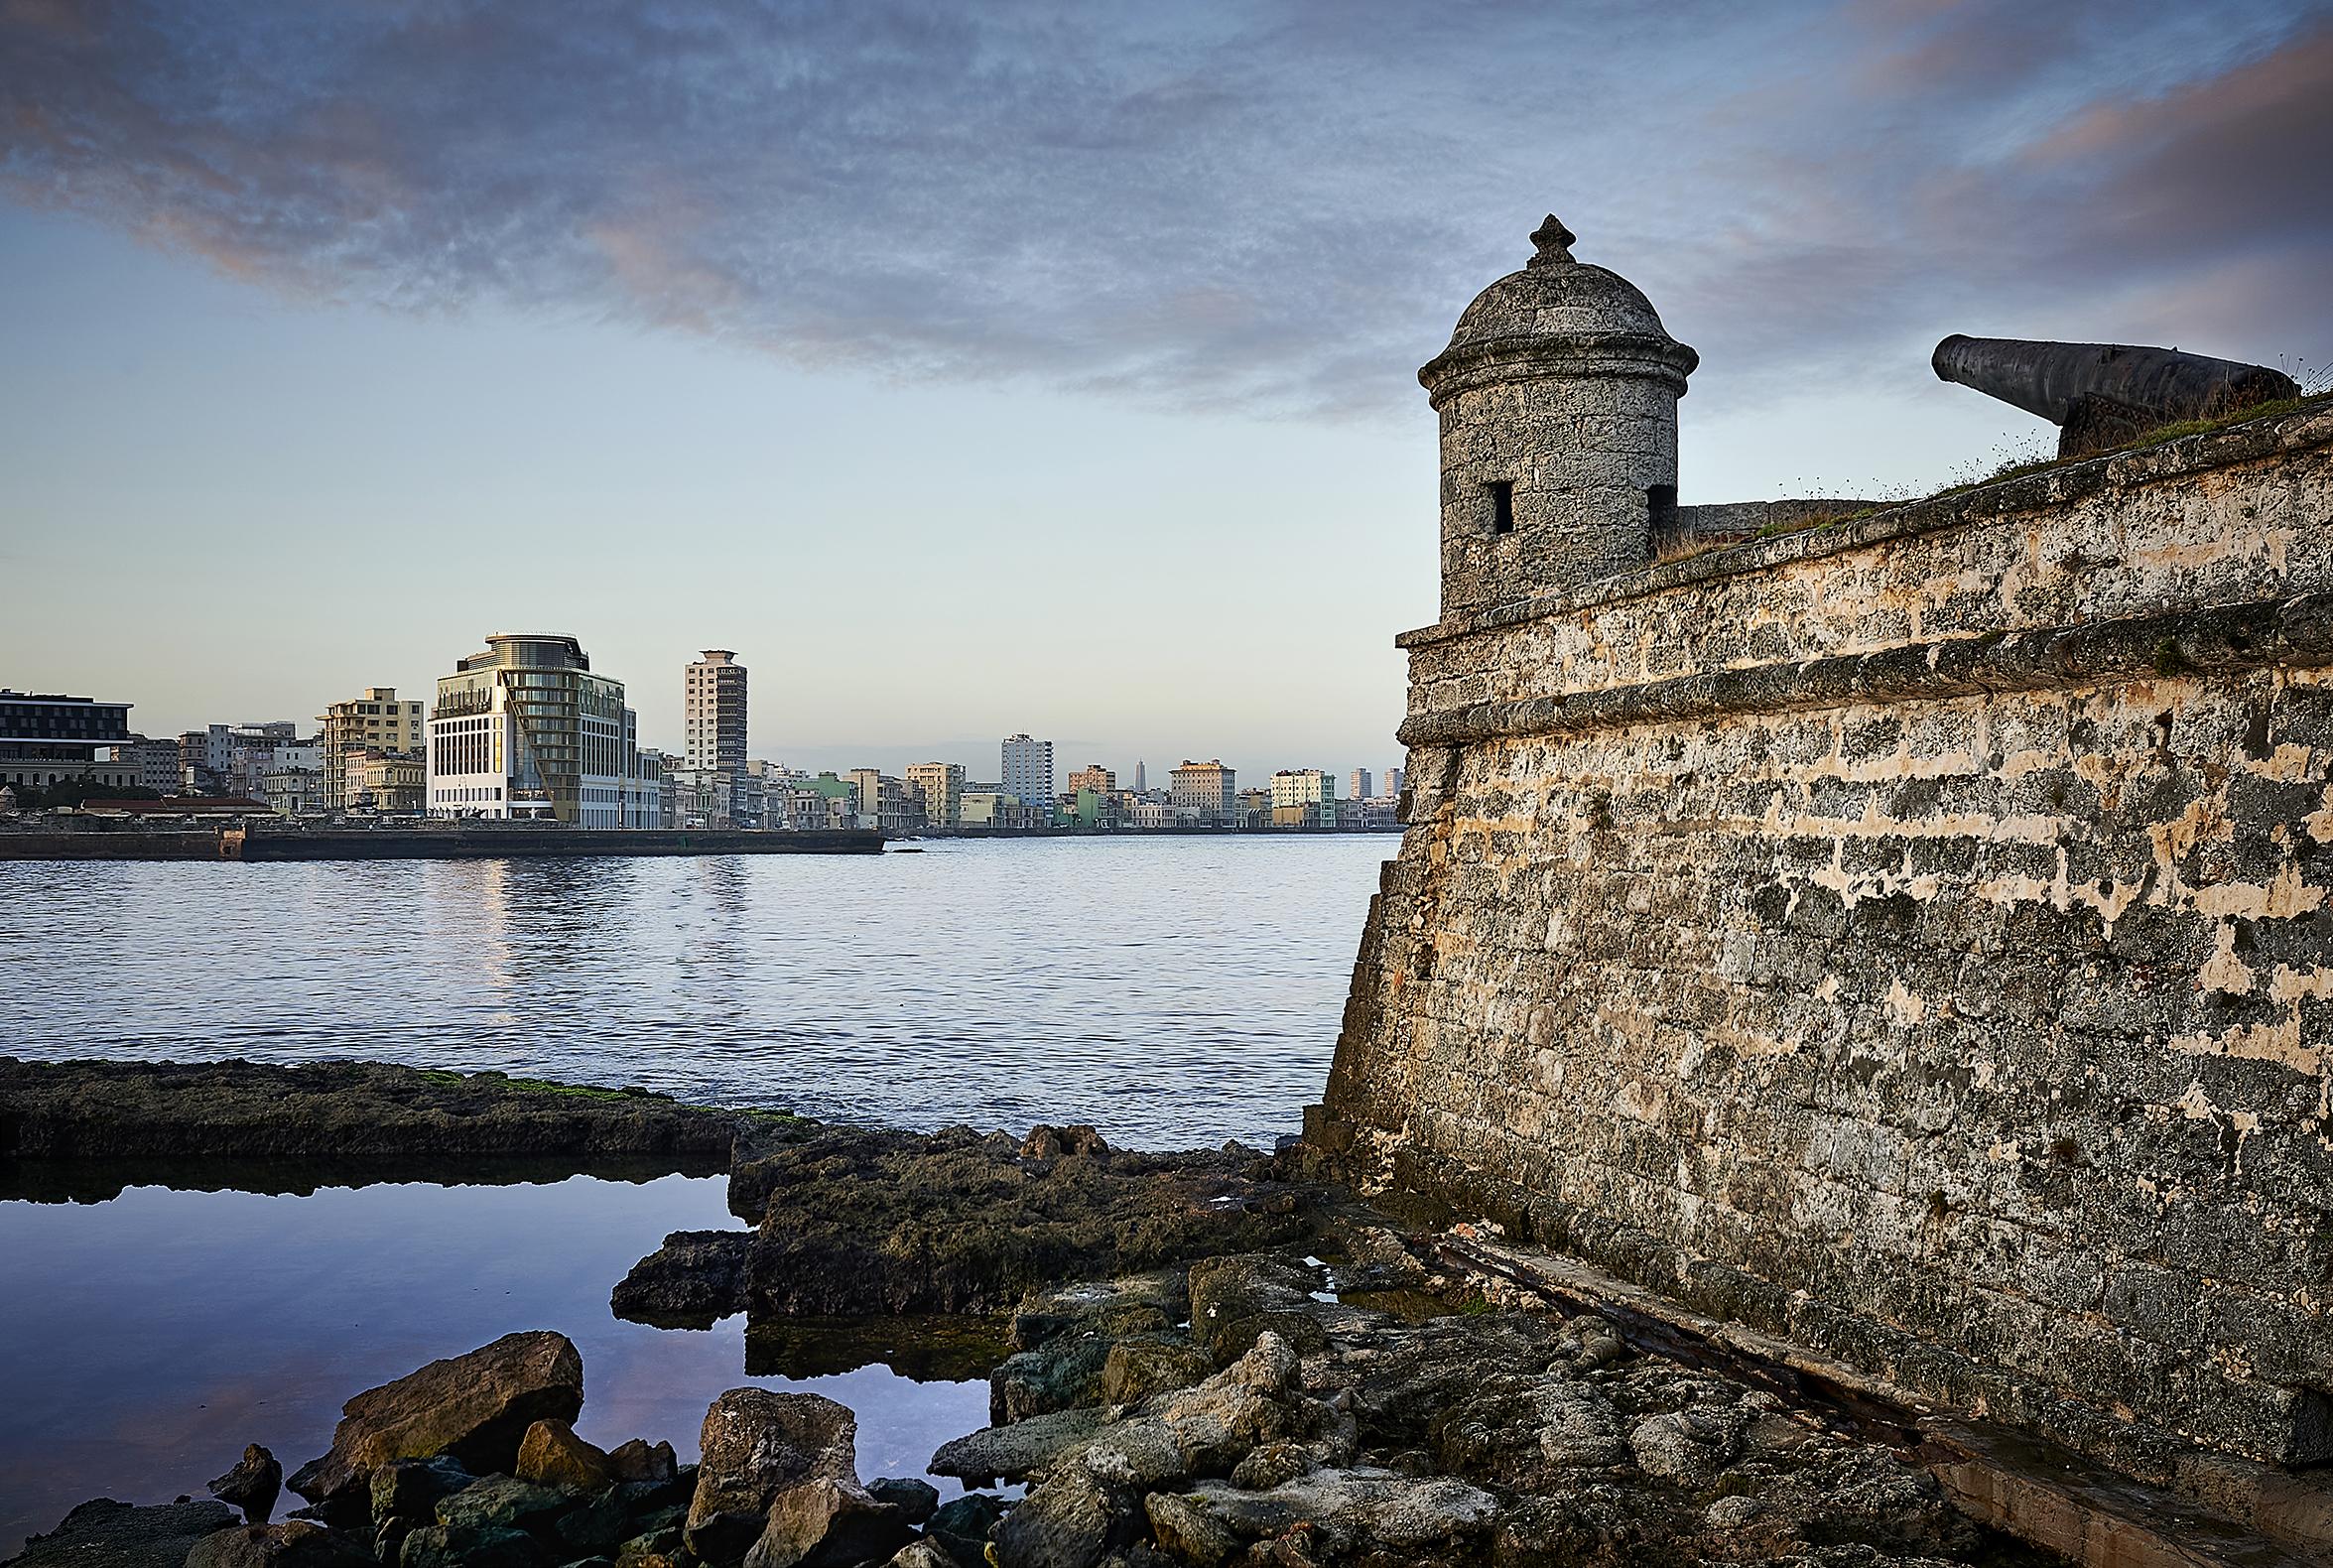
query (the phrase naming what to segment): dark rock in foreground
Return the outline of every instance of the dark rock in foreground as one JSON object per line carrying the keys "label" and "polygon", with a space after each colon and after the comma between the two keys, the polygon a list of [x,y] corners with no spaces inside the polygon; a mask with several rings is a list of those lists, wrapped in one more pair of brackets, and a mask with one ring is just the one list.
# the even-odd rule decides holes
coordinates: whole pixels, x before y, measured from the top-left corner
{"label": "dark rock in foreground", "polygon": [[947,1444],[932,1462],[936,1474],[1028,1481],[1027,1499],[987,1524],[1000,1567],[1401,1568],[1426,1562],[1464,1568],[1697,1568],[1718,1562],[1816,1568],[2014,1568],[2053,1560],[1974,1526],[1928,1474],[1888,1447],[1706,1371],[1628,1350],[1602,1318],[1491,1309],[1411,1320],[1348,1305],[1319,1289],[1323,1272],[1284,1253],[1209,1258],[1190,1269],[1034,1296],[1014,1321],[1019,1353],[994,1377],[999,1406],[1018,1406],[1030,1389],[1080,1390],[1097,1343],[1176,1351],[1210,1367],[1205,1377],[1124,1402],[1085,1401],[1011,1420]]}
{"label": "dark rock in foreground", "polygon": [[366,1568],[373,1556],[353,1537],[309,1520],[293,1519],[272,1525],[256,1524],[231,1528],[205,1536],[193,1547],[185,1559],[185,1568]]}
{"label": "dark rock in foreground", "polygon": [[687,1543],[692,1551],[712,1564],[738,1561],[762,1534],[775,1500],[810,1482],[849,1480],[855,1486],[855,1417],[849,1409],[821,1395],[741,1387],[722,1394],[709,1410],[701,1435],[701,1463],[687,1521]]}
{"label": "dark rock in foreground", "polygon": [[1026,1140],[957,1128],[928,1136],[879,1129],[826,1128],[814,1137],[742,1163],[731,1173],[731,1211],[759,1226],[746,1259],[747,1310],[776,1315],[1001,1311],[1032,1287],[1142,1271],[1191,1257],[1289,1243],[1308,1234],[1314,1190],[1273,1180],[1262,1157],[1243,1151],[1157,1154],[1111,1151],[1086,1128],[1066,1136],[1041,1127]]}
{"label": "dark rock in foreground", "polygon": [[267,1523],[283,1480],[282,1466],[268,1449],[255,1444],[247,1446],[239,1463],[229,1471],[208,1484],[209,1492],[222,1502],[241,1508],[247,1523],[258,1525]]}
{"label": "dark rock in foreground", "polygon": [[312,1502],[329,1506],[368,1486],[375,1469],[401,1459],[448,1457],[474,1473],[512,1470],[528,1428],[541,1419],[572,1423],[583,1401],[581,1355],[564,1335],[540,1331],[508,1335],[467,1355],[435,1362],[403,1377],[347,1400],[329,1452],[305,1466],[291,1480],[292,1489]]}
{"label": "dark rock in foreground", "polygon": [[217,1502],[189,1502],[143,1507],[100,1498],[74,1506],[52,1533],[31,1537],[21,1555],[8,1560],[10,1568],[181,1568],[191,1552],[204,1537],[235,1526],[235,1510]]}

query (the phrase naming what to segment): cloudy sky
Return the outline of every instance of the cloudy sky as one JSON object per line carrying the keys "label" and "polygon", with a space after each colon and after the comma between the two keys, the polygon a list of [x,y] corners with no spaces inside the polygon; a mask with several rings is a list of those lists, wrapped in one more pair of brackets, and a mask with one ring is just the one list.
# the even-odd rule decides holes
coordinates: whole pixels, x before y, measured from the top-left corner
{"label": "cloudy sky", "polygon": [[369,683],[422,691],[490,629],[567,629],[632,689],[649,742],[677,743],[681,665],[702,645],[736,647],[753,672],[756,752],[817,766],[952,755],[992,776],[994,735],[1023,728],[1058,739],[1064,765],[1220,755],[1247,770],[1391,762],[1402,673],[1389,637],[1434,616],[1434,429],[1413,373],[1550,208],[1579,233],[1578,254],[1632,277],[1703,359],[1683,409],[1686,501],[1926,488],[2036,443],[2045,426],[1930,376],[1926,351],[1946,331],[2162,342],[2298,369],[2333,360],[2333,4],[1871,0],[1846,5],[1389,3],[1184,5],[304,0],[0,0],[0,683],[132,700],[143,729],[313,714]]}

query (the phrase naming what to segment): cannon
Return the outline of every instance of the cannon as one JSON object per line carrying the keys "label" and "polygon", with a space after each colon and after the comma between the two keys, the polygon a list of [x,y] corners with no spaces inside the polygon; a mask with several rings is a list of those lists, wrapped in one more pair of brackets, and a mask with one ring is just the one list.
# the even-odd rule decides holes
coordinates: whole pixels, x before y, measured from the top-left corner
{"label": "cannon", "polygon": [[2299,387],[2289,376],[2263,366],[2148,346],[1986,338],[1953,333],[1938,343],[1930,363],[1940,379],[1968,386],[2059,425],[2061,458],[2109,450],[2162,425],[2221,416],[2255,405],[2299,396]]}

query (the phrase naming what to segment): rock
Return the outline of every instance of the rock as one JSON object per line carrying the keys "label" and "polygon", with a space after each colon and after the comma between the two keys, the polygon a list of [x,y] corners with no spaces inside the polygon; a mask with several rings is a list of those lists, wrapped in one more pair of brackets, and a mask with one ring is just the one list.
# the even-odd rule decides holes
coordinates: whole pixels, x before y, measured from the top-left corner
{"label": "rock", "polygon": [[1378,1289],[1415,1288],[1425,1282],[1430,1271],[1393,1231],[1379,1226],[1358,1225],[1343,1228],[1341,1237],[1348,1259],[1344,1265],[1331,1271],[1340,1289]]}
{"label": "rock", "polygon": [[686,1548],[683,1529],[676,1526],[648,1531],[622,1542],[616,1554],[617,1568],[680,1568],[685,1557],[692,1563],[697,1559]]}
{"label": "rock", "polygon": [[550,1568],[551,1559],[538,1542],[524,1531],[502,1526],[441,1525],[416,1526],[404,1539],[398,1560],[399,1568]]}
{"label": "rock", "polygon": [[702,1231],[669,1233],[659,1249],[638,1261],[611,1292],[610,1304],[615,1317],[661,1327],[703,1329],[745,1308],[746,1262],[755,1236],[747,1231]]}
{"label": "rock", "polygon": [[974,1492],[966,1494],[939,1506],[927,1523],[927,1538],[941,1547],[962,1568],[980,1568],[985,1562],[985,1547],[994,1526],[1006,1513],[1006,1503],[992,1495]]}
{"label": "rock", "polygon": [[1212,1153],[1164,1155],[1120,1151],[1108,1157],[1022,1161],[1013,1141],[943,1133],[929,1136],[872,1128],[828,1128],[814,1138],[734,1168],[729,1188],[732,1211],[758,1225],[747,1267],[749,1305],[770,1316],[995,1311],[1011,1307],[1030,1286],[1125,1274],[1219,1251],[1280,1244],[1310,1234],[1305,1213],[1267,1213],[1278,1196],[1295,1212],[1299,1190],[1273,1187],[1244,1176],[1236,1161]]}
{"label": "rock", "polygon": [[1244,1491],[1267,1491],[1285,1484],[1313,1471],[1318,1463],[1313,1453],[1301,1443],[1281,1440],[1260,1444],[1237,1462],[1230,1478],[1232,1486]]}
{"label": "rock", "polygon": [[435,1362],[392,1382],[355,1395],[345,1405],[329,1451],[292,1477],[291,1488],[315,1503],[335,1501],[368,1482],[372,1469],[397,1459],[449,1456],[472,1472],[509,1471],[527,1427],[544,1418],[572,1422],[583,1403],[581,1354],[563,1334],[538,1331],[512,1334],[464,1355]]}
{"label": "rock", "polygon": [[1649,1476],[1697,1490],[1712,1485],[1740,1453],[1740,1440],[1753,1413],[1733,1406],[1714,1409],[1694,1408],[1650,1415],[1631,1431],[1627,1444],[1639,1467]]}
{"label": "rock", "polygon": [[1216,1371],[1212,1359],[1196,1346],[1160,1339],[1121,1340],[1109,1346],[1098,1392],[1103,1403],[1114,1405],[1135,1404],[1159,1392],[1195,1385]]}
{"label": "rock", "polygon": [[528,1428],[519,1446],[514,1474],[521,1480],[568,1491],[596,1492],[613,1485],[616,1479],[607,1453],[576,1436],[566,1421],[538,1420]]}
{"label": "rock", "polygon": [[1324,1349],[1327,1339],[1319,1304],[1310,1295],[1318,1280],[1312,1272],[1291,1259],[1274,1254],[1247,1254],[1205,1258],[1193,1264],[1190,1271],[1190,1319],[1192,1336],[1221,1363],[1242,1354],[1260,1332],[1274,1331],[1304,1355]]}
{"label": "rock", "polygon": [[482,1161],[553,1160],[564,1173],[651,1156],[661,1168],[706,1173],[725,1168],[737,1150],[776,1136],[805,1136],[808,1123],[684,1106],[665,1096],[554,1092],[497,1074],[454,1075],[375,1063],[332,1061],[281,1066],[248,1062],[30,1062],[0,1056],[0,1106],[7,1107],[6,1151],[17,1160],[103,1160],[113,1179],[89,1197],[117,1195],[121,1182],[166,1161],[327,1162],[334,1172],[408,1181],[474,1178]]}
{"label": "rock", "polygon": [[136,1506],[105,1498],[82,1503],[69,1510],[53,1531],[27,1539],[22,1554],[9,1560],[9,1568],[182,1568],[192,1548],[208,1535],[235,1526],[235,1510],[218,1502],[187,1502],[151,1506]]}
{"label": "rock", "polygon": [[1076,1124],[1058,1128],[1044,1123],[1032,1127],[1020,1146],[1017,1157],[1026,1161],[1049,1161],[1064,1158],[1106,1158],[1111,1151],[1098,1130],[1090,1124]]}
{"label": "rock", "polygon": [[[612,1553],[622,1541],[661,1525],[678,1525],[685,1517],[685,1506],[658,1507],[653,1501],[656,1488],[648,1483],[622,1484],[578,1500],[571,1495],[570,1505],[550,1522],[548,1532],[565,1556]],[[539,1536],[545,1532],[539,1524],[528,1527]]]}
{"label": "rock", "polygon": [[1239,1549],[1240,1542],[1224,1523],[1211,1512],[1203,1502],[1184,1495],[1154,1493],[1145,1498],[1145,1511],[1158,1545],[1172,1557],[1205,1568],[1216,1568]]}
{"label": "rock", "polygon": [[1228,1462],[1228,1444],[1220,1426],[1195,1434],[1153,1416],[1138,1416],[1103,1426],[1090,1441],[1068,1451],[1055,1464],[1078,1464],[1106,1485],[1142,1492],[1179,1484],[1218,1460]]}
{"label": "rock", "polygon": [[1429,1441],[1442,1468],[1529,1488],[1557,1471],[1602,1471],[1630,1459],[1619,1412],[1603,1389],[1563,1370],[1543,1374],[1497,1372],[1481,1376],[1428,1424]]}
{"label": "rock", "polygon": [[1101,1400],[1102,1383],[1112,1343],[1097,1333],[1059,1336],[1041,1349],[1016,1354],[997,1367],[991,1376],[990,1420],[1000,1425]]}
{"label": "rock", "polygon": [[866,1490],[876,1501],[898,1508],[910,1524],[920,1526],[931,1518],[940,1505],[940,1492],[928,1482],[915,1478],[881,1478],[867,1484]]}
{"label": "rock", "polygon": [[375,1561],[367,1543],[310,1520],[288,1520],[275,1524],[249,1524],[203,1536],[184,1557],[184,1568],[368,1568]]}
{"label": "rock", "polygon": [[669,1441],[659,1441],[653,1445],[635,1437],[607,1453],[609,1471],[617,1481],[662,1484],[675,1480],[679,1469],[676,1453]]}
{"label": "rock", "polygon": [[1030,1292],[1013,1312],[1010,1341],[1016,1350],[1037,1350],[1063,1334],[1088,1331],[1112,1338],[1169,1331],[1188,1316],[1188,1279],[1181,1269],[1169,1269],[1103,1282],[1089,1281]]}
{"label": "rock", "polygon": [[1058,1455],[1092,1438],[1103,1425],[1104,1417],[1100,1409],[1075,1409],[1039,1416],[1006,1426],[986,1428],[944,1444],[931,1461],[930,1473],[981,1484],[993,1479],[1020,1481],[1050,1464]]}
{"label": "rock", "polygon": [[1323,1558],[1364,1550],[1383,1560],[1425,1562],[1457,1555],[1462,1544],[1488,1532],[1496,1522],[1499,1507],[1491,1496],[1453,1477],[1411,1478],[1358,1468],[1348,1471],[1325,1470],[1267,1492],[1249,1493],[1218,1483],[1204,1483],[1189,1495],[1188,1503],[1241,1540],[1274,1540],[1302,1528],[1313,1533]]}
{"label": "rock", "polygon": [[241,1509],[248,1524],[266,1524],[280,1491],[283,1477],[282,1467],[269,1450],[255,1444],[246,1446],[239,1464],[208,1484],[208,1491],[221,1501]]}
{"label": "rock", "polygon": [[505,1475],[491,1475],[478,1480],[461,1490],[439,1499],[435,1508],[435,1522],[445,1526],[476,1530],[548,1528],[552,1519],[568,1509],[574,1500],[559,1491]]}
{"label": "rock", "polygon": [[820,1478],[786,1489],[771,1503],[764,1531],[745,1557],[745,1568],[842,1568],[888,1557],[914,1537],[914,1527],[899,1509],[876,1500],[856,1482]]}
{"label": "rock", "polygon": [[741,1387],[723,1393],[711,1405],[701,1433],[702,1456],[686,1527],[688,1547],[711,1564],[739,1562],[764,1531],[771,1505],[785,1490],[816,1479],[855,1483],[855,1418],[847,1408],[821,1395]]}
{"label": "rock", "polygon": [[475,1478],[454,1460],[443,1458],[397,1460],[375,1468],[369,1479],[372,1518],[378,1523],[396,1519],[418,1522],[434,1522],[437,1501],[469,1486]]}
{"label": "rock", "polygon": [[1014,1568],[1096,1568],[1113,1547],[1127,1544],[1136,1535],[1135,1512],[1130,1501],[1106,1487],[1082,1465],[1060,1465],[1001,1520],[991,1532],[996,1562]]}
{"label": "rock", "polygon": [[959,1568],[959,1560],[951,1555],[935,1541],[927,1538],[914,1541],[904,1547],[889,1560],[885,1568]]}

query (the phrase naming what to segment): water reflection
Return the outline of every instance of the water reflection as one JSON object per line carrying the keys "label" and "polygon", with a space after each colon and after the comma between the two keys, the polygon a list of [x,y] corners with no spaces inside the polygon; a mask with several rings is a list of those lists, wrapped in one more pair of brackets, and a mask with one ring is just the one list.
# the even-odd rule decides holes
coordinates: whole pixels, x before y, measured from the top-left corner
{"label": "water reflection", "polygon": [[925,1127],[1092,1120],[1120,1144],[1169,1148],[1293,1131],[1302,1105],[1320,1097],[1366,903],[1392,840],[1370,836],[933,843],[920,855],[267,864],[0,864],[0,1038],[18,1056],[245,1057],[276,1062],[351,1055],[594,1082],[636,1082],[685,1097]]}
{"label": "water reflection", "polygon": [[721,1180],[671,1176],[631,1185],[579,1177],[552,1184],[447,1188],[404,1184],[319,1191],[310,1197],[134,1188],[95,1206],[0,1202],[0,1251],[7,1277],[0,1304],[0,1556],[91,1496],[151,1503],[201,1490],[251,1441],[267,1445],[290,1467],[324,1450],[344,1398],[440,1357],[461,1353],[516,1329],[558,1328],[581,1348],[587,1392],[579,1432],[605,1447],[635,1436],[667,1439],[692,1458],[706,1407],[720,1390],[747,1382],[817,1389],[856,1411],[861,1475],[918,1475],[938,1445],[986,1421],[985,1380],[949,1380],[938,1364],[915,1366],[920,1380],[840,1351],[815,1364],[796,1356],[789,1375],[748,1373],[742,1321],[700,1332],[663,1331],[614,1320],[606,1302],[611,1284],[671,1230],[727,1228]]}

